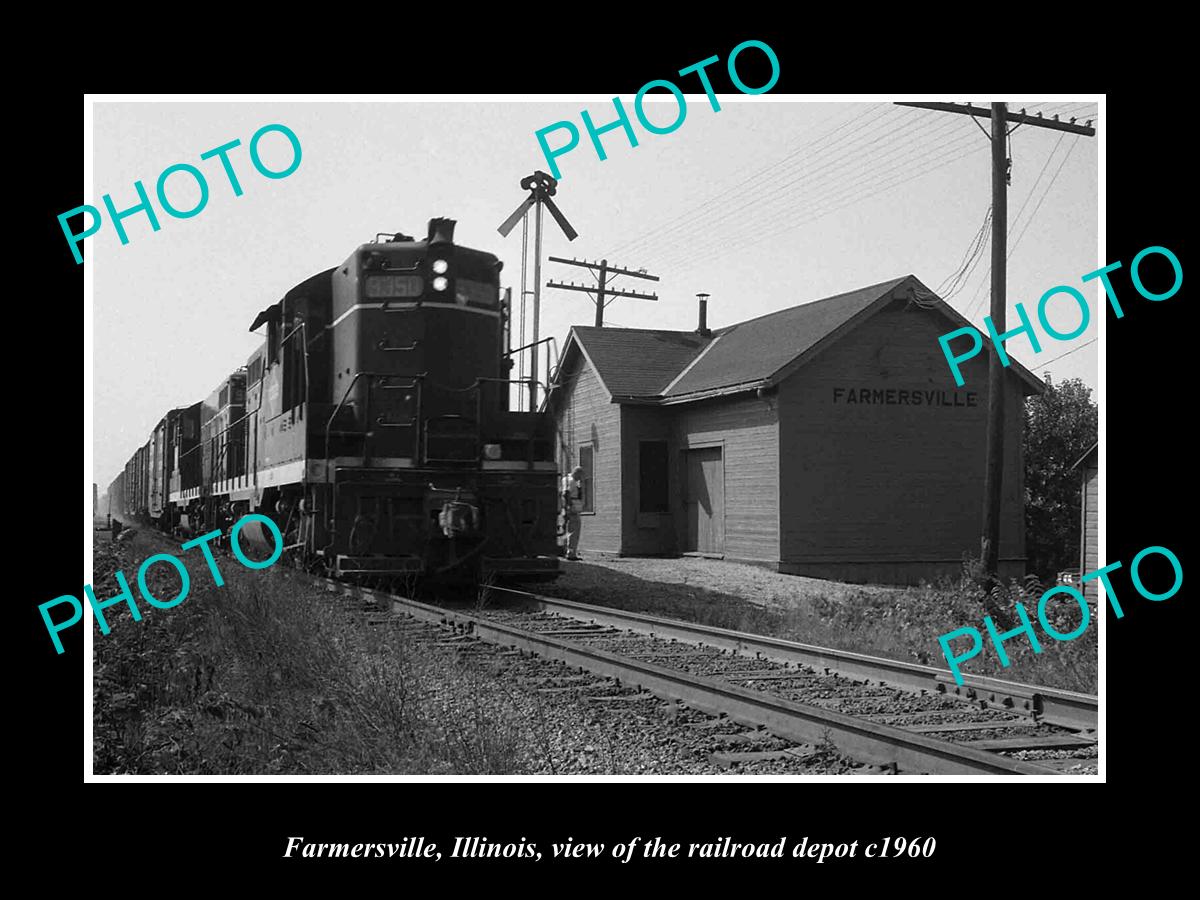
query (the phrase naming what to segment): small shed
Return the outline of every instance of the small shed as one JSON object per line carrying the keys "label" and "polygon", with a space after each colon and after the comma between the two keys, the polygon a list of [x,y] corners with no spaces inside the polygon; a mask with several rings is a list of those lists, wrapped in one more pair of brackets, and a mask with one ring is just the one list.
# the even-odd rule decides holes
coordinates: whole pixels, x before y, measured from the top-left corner
{"label": "small shed", "polygon": [[[1072,470],[1081,474],[1081,489],[1080,571],[1082,576],[1099,568],[1098,544],[1098,443],[1096,443],[1072,466]],[[1094,601],[1097,596],[1097,578],[1083,585],[1083,592],[1086,598]]]}
{"label": "small shed", "polygon": [[[557,420],[560,467],[584,466],[585,502],[580,546],[585,555],[703,555],[768,565],[781,571],[857,582],[907,583],[960,569],[964,554],[978,556],[985,452],[988,350],[963,364],[964,386],[957,389],[937,338],[969,323],[911,275],[797,306],[714,331],[706,329],[703,305],[696,331],[574,327],[565,344],[546,404]],[[1000,557],[1002,575],[1022,576],[1025,566],[1022,439],[1024,397],[1045,389],[1036,377],[1014,362],[1004,385],[1007,393]]]}

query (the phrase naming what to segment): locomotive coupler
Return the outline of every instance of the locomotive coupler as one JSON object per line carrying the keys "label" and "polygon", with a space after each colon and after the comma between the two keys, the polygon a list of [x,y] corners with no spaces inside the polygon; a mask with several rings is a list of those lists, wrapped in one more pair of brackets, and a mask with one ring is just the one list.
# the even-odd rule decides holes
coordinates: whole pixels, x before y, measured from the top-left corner
{"label": "locomotive coupler", "polygon": [[[480,515],[478,507],[461,499],[462,487],[453,489],[454,499],[446,501],[439,512],[438,519],[439,526],[447,539],[478,533],[480,526]],[[432,483],[428,486],[432,492],[451,493],[450,490],[439,488]]]}
{"label": "locomotive coupler", "polygon": [[472,534],[478,531],[479,525],[479,509],[470,503],[455,501],[446,501],[439,513],[438,521],[444,535],[449,538]]}

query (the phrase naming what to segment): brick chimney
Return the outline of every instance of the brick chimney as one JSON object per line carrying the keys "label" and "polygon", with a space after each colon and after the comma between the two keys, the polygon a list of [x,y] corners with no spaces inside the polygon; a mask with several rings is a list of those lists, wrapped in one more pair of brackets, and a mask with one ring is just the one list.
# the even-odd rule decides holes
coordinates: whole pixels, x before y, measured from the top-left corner
{"label": "brick chimney", "polygon": [[707,304],[710,294],[706,293],[698,293],[699,313],[697,333],[704,337],[708,337],[712,335],[707,325]]}

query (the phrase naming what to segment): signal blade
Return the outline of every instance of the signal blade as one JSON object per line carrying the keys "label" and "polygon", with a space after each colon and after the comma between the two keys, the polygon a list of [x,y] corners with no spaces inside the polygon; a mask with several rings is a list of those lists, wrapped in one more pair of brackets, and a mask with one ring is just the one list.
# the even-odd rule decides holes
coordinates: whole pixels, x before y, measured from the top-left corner
{"label": "signal blade", "polygon": [[534,198],[531,194],[517,208],[497,229],[500,234],[506,237],[513,228],[521,219],[534,202]]}
{"label": "signal blade", "polygon": [[559,210],[552,200],[548,196],[543,198],[543,201],[562,230],[571,242],[578,237],[578,233],[574,229]]}

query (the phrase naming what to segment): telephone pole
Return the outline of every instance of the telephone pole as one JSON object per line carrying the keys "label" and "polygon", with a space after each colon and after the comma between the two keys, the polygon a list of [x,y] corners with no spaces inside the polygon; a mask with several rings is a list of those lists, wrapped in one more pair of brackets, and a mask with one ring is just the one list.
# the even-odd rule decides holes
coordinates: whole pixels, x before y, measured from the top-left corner
{"label": "telephone pole", "polygon": [[[1006,102],[991,103],[990,109],[969,104],[937,103],[901,103],[897,105],[991,118],[992,199],[991,282],[990,318],[997,334],[1005,334],[1006,327],[1007,192],[1011,162],[1006,145],[1008,136],[1023,124],[1095,137],[1090,119],[1086,125],[1077,125],[1074,117],[1068,122],[1061,122],[1056,114],[1053,118],[1008,112]],[[981,561],[987,575],[995,577],[998,570],[1000,518],[1003,481],[1004,437],[1004,368],[997,352],[989,356],[987,426]]]}
{"label": "telephone pole", "polygon": [[[1000,517],[1003,476],[1004,426],[1004,370],[997,352],[989,354],[986,459],[983,510],[983,533],[981,537],[981,557],[985,572],[994,576],[998,571]],[[991,317],[998,334],[1004,334],[1006,327],[1007,188],[1009,177],[1009,160],[1006,147],[1007,129],[1007,111],[1005,103],[994,103],[991,110],[992,208],[993,221],[991,247]]]}
{"label": "telephone pole", "polygon": [[590,295],[595,292],[594,302],[596,307],[595,327],[603,327],[603,315],[607,298],[615,299],[619,297],[657,301],[657,295],[614,289],[608,286],[608,276],[613,275],[623,275],[658,282],[660,277],[646,274],[645,270],[631,271],[627,269],[609,266],[607,260],[603,258],[599,263],[549,256],[549,261],[585,268],[594,273],[598,280],[598,284],[591,287],[581,284],[548,281],[546,287],[584,292]]}

